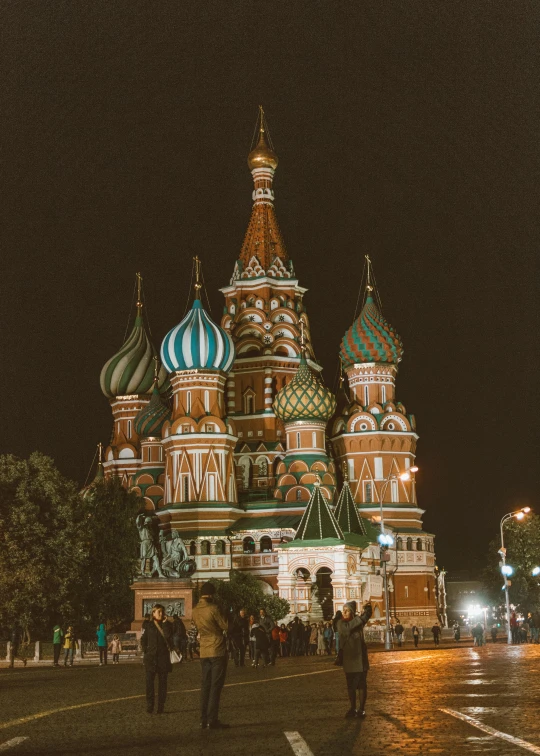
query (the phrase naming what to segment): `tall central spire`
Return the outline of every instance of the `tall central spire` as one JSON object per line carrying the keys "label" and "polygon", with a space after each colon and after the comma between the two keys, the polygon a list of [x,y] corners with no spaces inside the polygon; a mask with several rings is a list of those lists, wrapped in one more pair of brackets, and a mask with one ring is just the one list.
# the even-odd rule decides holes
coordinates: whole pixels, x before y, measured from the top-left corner
{"label": "tall central spire", "polygon": [[247,162],[253,176],[254,186],[252,197],[254,203],[249,224],[241,251],[235,278],[254,278],[268,275],[281,278],[290,278],[294,277],[274,210],[273,177],[278,164],[278,159],[272,147],[265,115],[262,107],[260,106],[258,120],[258,142],[249,154]]}

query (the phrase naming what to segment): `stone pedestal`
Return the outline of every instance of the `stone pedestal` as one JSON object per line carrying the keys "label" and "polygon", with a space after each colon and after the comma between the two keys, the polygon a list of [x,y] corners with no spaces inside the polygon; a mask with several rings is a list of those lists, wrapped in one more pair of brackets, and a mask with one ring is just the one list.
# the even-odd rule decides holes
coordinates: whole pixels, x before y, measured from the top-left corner
{"label": "stone pedestal", "polygon": [[167,615],[178,614],[185,623],[191,621],[192,611],[192,583],[190,579],[161,578],[149,579],[140,578],[130,586],[134,592],[135,610],[131,630],[136,631],[140,630],[146,613],[151,611],[152,606],[157,603],[163,604]]}

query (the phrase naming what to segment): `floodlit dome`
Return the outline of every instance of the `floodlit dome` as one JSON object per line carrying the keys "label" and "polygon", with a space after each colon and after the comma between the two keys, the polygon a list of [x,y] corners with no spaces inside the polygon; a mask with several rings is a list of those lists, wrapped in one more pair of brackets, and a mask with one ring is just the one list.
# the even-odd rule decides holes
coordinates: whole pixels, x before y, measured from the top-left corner
{"label": "floodlit dome", "polygon": [[375,362],[396,364],[401,361],[403,353],[403,346],[400,338],[391,325],[384,319],[371,295],[369,294],[359,316],[349,328],[343,338],[341,344],[340,355],[344,368],[359,363]]}
{"label": "floodlit dome", "polygon": [[305,358],[304,354],[302,354],[299,367],[293,379],[279,391],[274,401],[273,406],[276,415],[286,422],[297,420],[322,420],[327,421],[334,413],[336,406],[336,401],[334,396],[324,385],[318,376],[312,371]]}

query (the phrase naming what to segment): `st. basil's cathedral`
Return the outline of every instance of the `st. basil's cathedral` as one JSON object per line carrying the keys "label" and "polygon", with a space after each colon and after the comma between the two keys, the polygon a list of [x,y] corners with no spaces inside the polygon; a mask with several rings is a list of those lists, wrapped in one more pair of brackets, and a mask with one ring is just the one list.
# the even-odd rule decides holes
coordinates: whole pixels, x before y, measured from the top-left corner
{"label": "st. basil's cathedral", "polygon": [[[101,389],[110,402],[114,426],[98,473],[119,476],[125,486],[140,494],[158,535],[163,569],[157,577],[150,559],[147,574],[135,582],[135,618],[139,623],[151,600],[179,602],[185,617],[190,615],[189,582],[165,567],[164,553],[173,542],[194,560],[191,583],[214,577],[227,579],[231,569],[249,572],[261,580],[265,590],[287,599],[292,613],[307,618],[329,617],[348,600],[373,602],[373,624],[383,624],[385,611],[381,559],[385,560],[389,578],[390,613],[405,625],[431,626],[440,616],[437,598],[442,583],[435,566],[434,536],[423,530],[414,477],[417,436],[414,417],[395,396],[395,383],[404,348],[398,335],[382,315],[367,263],[367,281],[362,310],[343,337],[339,356],[348,387],[337,411],[336,398],[325,385],[316,361],[304,295],[280,231],[274,207],[273,179],[278,163],[261,108],[257,144],[247,157],[254,184],[251,219],[229,283],[221,289],[225,300],[221,324],[215,323],[202,305],[200,260],[194,259],[194,298],[187,315],[164,336],[158,357],[144,319],[140,280],[134,328],[121,349],[107,361],[101,373]],[[382,527],[392,536],[392,546],[385,551],[378,545]]]}

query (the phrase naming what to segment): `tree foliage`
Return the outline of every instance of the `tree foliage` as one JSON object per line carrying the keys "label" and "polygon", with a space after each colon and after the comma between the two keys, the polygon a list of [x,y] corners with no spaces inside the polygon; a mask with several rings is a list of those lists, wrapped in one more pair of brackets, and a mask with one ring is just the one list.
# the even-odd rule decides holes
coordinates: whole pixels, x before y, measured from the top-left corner
{"label": "tree foliage", "polygon": [[135,518],[141,506],[141,500],[136,494],[128,492],[123,488],[118,478],[95,481],[85,496],[80,498],[76,538],[79,551],[78,571],[79,575],[78,598],[79,608],[78,622],[89,628],[94,628],[101,621],[105,621],[112,627],[122,624],[131,619],[133,612],[133,596],[130,586],[137,572],[139,538],[135,525]]}
{"label": "tree foliage", "polygon": [[[511,577],[510,600],[521,612],[526,612],[540,609],[540,578],[532,575],[533,568],[540,565],[540,516],[531,514],[521,521],[511,520],[505,526],[505,546],[507,550],[506,562],[514,568],[514,573]],[[488,557],[488,565],[483,574],[483,581],[494,604],[502,604],[504,600],[504,595],[502,591],[503,579],[499,562],[501,558],[497,551],[501,546],[499,538],[491,542]]]}
{"label": "tree foliage", "polygon": [[224,614],[235,613],[244,608],[248,615],[253,614],[257,617],[262,607],[277,623],[290,612],[290,604],[284,599],[264,592],[262,581],[250,574],[232,569],[229,574],[229,580],[211,579],[216,588],[216,600]]}
{"label": "tree foliage", "polygon": [[78,491],[76,484],[62,476],[51,459],[39,453],[34,453],[26,460],[10,455],[0,456],[0,623],[4,636],[17,620],[30,637],[47,638],[56,620],[74,624],[78,631],[93,631],[102,617],[112,625],[128,621],[132,618],[133,603],[130,585],[137,566],[138,537],[134,522],[140,503],[138,497],[125,491],[118,480],[96,481],[83,497]]}
{"label": "tree foliage", "polygon": [[39,453],[33,453],[27,461],[11,455],[0,456],[0,623],[5,630],[17,620],[29,634],[42,634],[69,603],[73,564],[77,562],[77,546],[72,539],[73,512],[79,500],[75,484],[61,476],[51,459]]}

